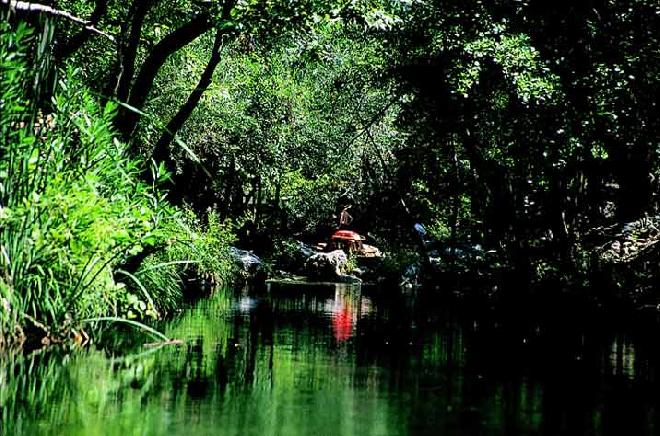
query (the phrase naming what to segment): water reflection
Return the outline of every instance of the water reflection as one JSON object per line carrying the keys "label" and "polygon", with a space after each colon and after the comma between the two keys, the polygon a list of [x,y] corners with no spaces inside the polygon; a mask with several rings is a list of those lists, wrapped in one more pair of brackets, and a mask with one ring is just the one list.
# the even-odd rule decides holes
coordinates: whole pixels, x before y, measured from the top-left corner
{"label": "water reflection", "polygon": [[331,314],[333,334],[337,342],[345,341],[351,338],[354,334],[355,327],[358,320],[370,314],[372,305],[370,299],[351,289],[342,288],[338,287],[335,292],[334,299],[327,300],[324,309],[326,313]]}
{"label": "water reflection", "polygon": [[660,355],[648,331],[641,335],[600,326],[588,328],[562,321],[556,323],[487,316],[477,318],[452,316],[438,302],[400,294],[366,293],[354,288],[328,287],[309,289],[275,289],[263,296],[244,291],[215,297],[190,309],[164,327],[169,336],[184,340],[184,345],[138,350],[141,354],[118,356],[97,349],[80,352],[58,350],[23,358],[7,356],[0,358],[0,403],[3,434],[196,434],[261,435],[550,434],[654,434],[660,396],[655,375]]}
{"label": "water reflection", "polygon": [[617,335],[617,336],[612,343],[609,358],[612,370],[612,374],[617,375],[623,375],[631,379],[633,379],[635,375],[635,345],[629,341],[629,339],[622,335]]}

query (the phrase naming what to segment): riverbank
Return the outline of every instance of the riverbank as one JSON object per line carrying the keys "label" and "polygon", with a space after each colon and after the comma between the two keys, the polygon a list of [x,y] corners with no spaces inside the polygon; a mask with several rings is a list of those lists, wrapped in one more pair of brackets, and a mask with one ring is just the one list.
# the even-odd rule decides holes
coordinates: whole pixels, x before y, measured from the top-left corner
{"label": "riverbank", "polygon": [[0,62],[3,74],[0,102],[0,280],[0,349],[26,346],[32,348],[54,343],[87,342],[95,323],[113,318],[147,322],[158,319],[180,307],[188,279],[217,284],[229,279],[232,266],[227,249],[234,238],[231,225],[221,221],[215,212],[199,215],[186,208],[172,205],[160,185],[171,176],[162,166],[151,165],[130,153],[127,143],[119,140],[113,124],[119,106],[111,101],[103,103],[82,84],[80,71],[68,70],[54,88],[52,102],[46,107],[39,106],[28,91],[40,73],[29,64],[34,42],[31,31],[21,23],[15,30],[3,21],[0,25]]}

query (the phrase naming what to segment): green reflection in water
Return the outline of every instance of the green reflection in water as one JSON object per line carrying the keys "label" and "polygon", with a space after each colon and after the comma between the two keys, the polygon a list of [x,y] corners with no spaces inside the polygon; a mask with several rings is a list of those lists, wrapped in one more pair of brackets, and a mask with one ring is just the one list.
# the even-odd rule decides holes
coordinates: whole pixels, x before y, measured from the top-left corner
{"label": "green reflection in water", "polygon": [[[11,356],[0,357],[0,399],[3,434],[131,435],[172,434],[287,435],[510,434],[615,434],[622,426],[649,435],[654,429],[656,402],[638,396],[632,353],[632,341],[624,342],[616,335],[593,346],[578,334],[580,360],[576,360],[570,337],[548,340],[522,332],[477,327],[477,322],[462,324],[451,318],[434,317],[426,304],[400,298],[389,301],[363,296],[359,291],[340,288],[254,298],[242,293],[221,293],[190,308],[163,327],[167,336],[183,340],[184,344],[154,349],[139,347],[133,355],[119,356],[93,349],[72,351],[52,350],[26,358]],[[625,413],[638,409],[635,428],[626,422]],[[652,368],[647,357],[644,368]]]}
{"label": "green reflection in water", "polygon": [[[2,396],[4,432],[32,434],[150,434],[183,433],[207,434],[219,432],[223,434],[391,434],[386,403],[376,394],[375,367],[358,371],[347,353],[328,353],[322,341],[328,337],[304,328],[294,333],[288,329],[276,332],[259,331],[256,315],[230,314],[231,297],[219,295],[185,312],[167,327],[166,335],[184,340],[185,346],[171,346],[135,357],[114,358],[95,350],[34,356],[28,359],[12,358],[3,361]],[[365,385],[354,390],[356,383]]]}

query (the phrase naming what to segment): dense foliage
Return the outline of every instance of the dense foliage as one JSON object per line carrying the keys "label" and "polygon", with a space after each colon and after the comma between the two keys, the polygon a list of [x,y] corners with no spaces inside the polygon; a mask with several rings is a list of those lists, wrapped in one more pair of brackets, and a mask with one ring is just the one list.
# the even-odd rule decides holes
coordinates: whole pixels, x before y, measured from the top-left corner
{"label": "dense foliage", "polygon": [[[2,315],[3,342],[25,339],[25,328],[39,330],[49,340],[58,340],[82,320],[108,315],[147,318],[156,318],[174,307],[181,298],[183,267],[173,268],[178,262],[201,273],[224,274],[228,269],[226,248],[231,239],[230,232],[211,214],[208,219],[207,231],[201,233],[193,218],[170,206],[155,187],[139,180],[140,164],[135,158],[128,157],[125,144],[117,140],[112,123],[116,110],[115,103],[100,104],[80,82],[76,71],[68,71],[55,87],[48,115],[36,108],[30,87],[38,70],[31,69],[28,63],[34,41],[31,30],[21,24],[12,32],[4,22],[0,31],[0,61],[4,79],[0,104],[2,136],[0,148],[0,242],[2,249],[0,284]],[[157,180],[165,176],[153,167]],[[135,264],[135,257],[141,257],[145,262]]]}
{"label": "dense foliage", "polygon": [[[427,200],[420,213],[441,218],[442,223],[456,236],[505,251],[524,279],[553,270],[564,277],[600,267],[598,258],[587,261],[594,244],[608,244],[624,223],[657,214],[656,158],[658,139],[657,105],[660,52],[657,38],[658,4],[646,1],[600,2],[481,2],[470,4],[449,1],[418,4],[393,45],[407,55],[397,59],[398,75],[414,98],[402,113],[403,127],[412,133],[400,163],[400,177],[416,188],[415,196]],[[654,257],[641,259],[648,266]]]}

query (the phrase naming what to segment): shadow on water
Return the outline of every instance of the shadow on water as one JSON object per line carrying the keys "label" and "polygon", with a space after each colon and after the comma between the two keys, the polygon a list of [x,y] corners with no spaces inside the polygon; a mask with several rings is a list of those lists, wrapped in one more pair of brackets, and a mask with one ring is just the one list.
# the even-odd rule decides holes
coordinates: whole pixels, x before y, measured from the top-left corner
{"label": "shadow on water", "polygon": [[463,312],[423,293],[418,295],[338,286],[298,287],[255,293],[244,290],[217,295],[190,308],[163,327],[168,336],[183,340],[185,344],[157,349],[137,348],[134,354],[120,356],[106,350],[65,351],[55,349],[28,357],[1,356],[0,399],[3,434],[123,434],[332,435],[448,434],[655,434],[660,392],[657,380],[660,352],[654,341],[658,325],[634,323],[616,325],[595,319],[585,323],[574,317],[558,316],[539,319],[524,314]]}

